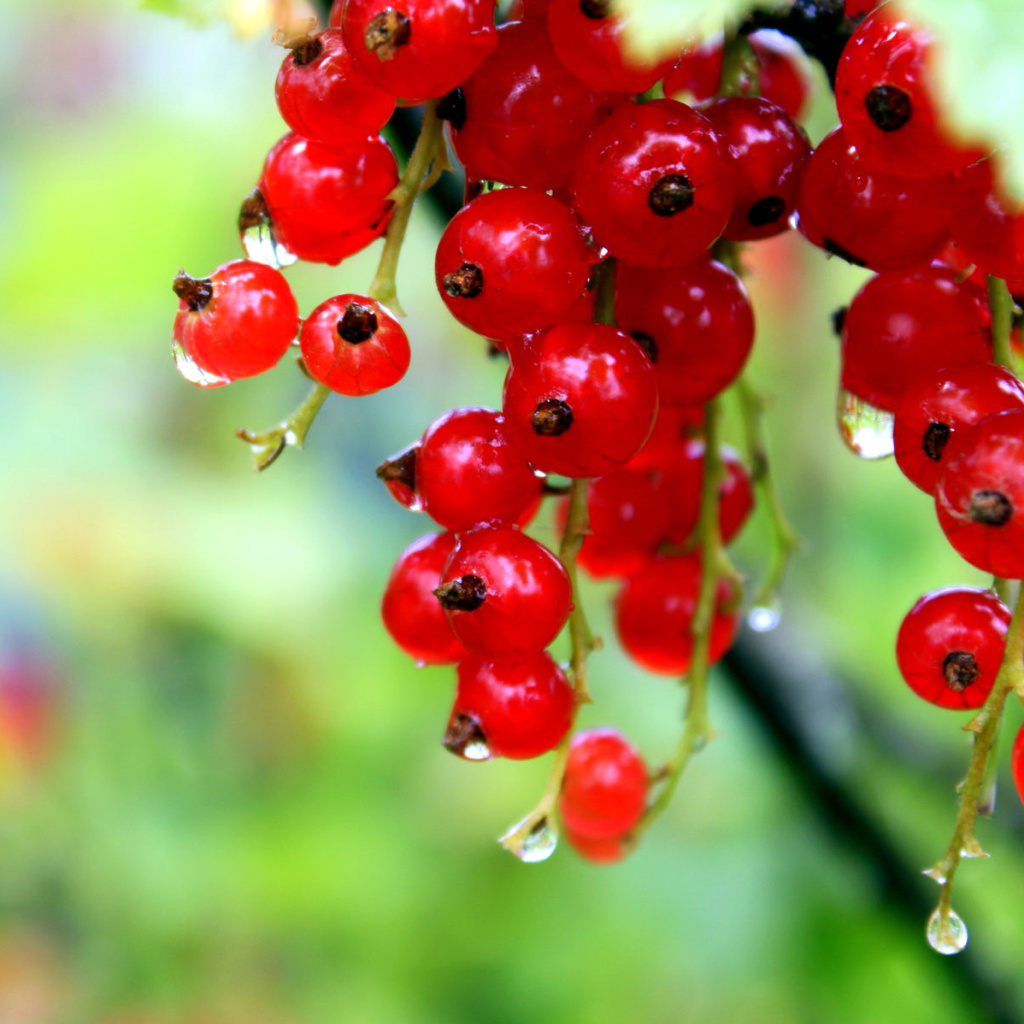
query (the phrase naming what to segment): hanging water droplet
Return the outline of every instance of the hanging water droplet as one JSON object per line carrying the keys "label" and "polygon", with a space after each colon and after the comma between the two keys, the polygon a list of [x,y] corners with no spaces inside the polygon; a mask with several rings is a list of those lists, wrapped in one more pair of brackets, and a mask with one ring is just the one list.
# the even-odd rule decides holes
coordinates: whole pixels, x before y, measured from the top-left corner
{"label": "hanging water droplet", "polygon": [[184,379],[198,386],[210,388],[223,386],[231,383],[230,379],[211,374],[199,367],[178,341],[173,339],[171,349],[173,358],[177,369]]}
{"label": "hanging water droplet", "polygon": [[980,845],[973,836],[961,849],[961,857],[968,858],[987,858],[990,856]]}
{"label": "hanging water droplet", "polygon": [[945,955],[952,955],[960,952],[968,945],[968,932],[963,920],[954,912],[950,910],[943,912],[941,908],[937,908],[929,919],[926,930],[927,939],[933,949]]}
{"label": "hanging water droplet", "polygon": [[837,407],[838,425],[842,439],[849,449],[862,458],[872,460],[891,456],[894,451],[893,433],[894,417],[893,413],[882,410],[864,401],[845,389],[840,389]]}
{"label": "hanging water droplet", "polygon": [[754,606],[748,614],[747,621],[749,627],[753,630],[759,632],[767,632],[776,628],[781,620],[781,611],[776,603]]}
{"label": "hanging water droplet", "polygon": [[516,824],[504,835],[499,840],[502,846],[524,863],[536,863],[544,861],[551,857],[558,845],[558,833],[547,816],[535,820],[532,816]]}
{"label": "hanging water droplet", "polygon": [[947,876],[938,865],[933,867],[922,872],[925,876],[932,878],[938,885],[943,886],[947,884],[948,880]]}
{"label": "hanging water droplet", "polygon": [[492,755],[486,743],[481,738],[472,740],[465,745],[462,750],[460,756],[467,760],[474,761],[485,761],[490,759]]}
{"label": "hanging water droplet", "polygon": [[277,269],[291,265],[296,262],[297,256],[276,240],[268,220],[264,219],[257,223],[251,225],[240,232],[241,242],[247,256],[251,260],[265,264]]}

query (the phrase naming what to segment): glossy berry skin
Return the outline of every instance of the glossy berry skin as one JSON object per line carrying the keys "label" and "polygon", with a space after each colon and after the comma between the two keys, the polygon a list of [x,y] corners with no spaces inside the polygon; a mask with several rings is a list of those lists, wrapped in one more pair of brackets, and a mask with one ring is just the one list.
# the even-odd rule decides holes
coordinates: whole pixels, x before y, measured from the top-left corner
{"label": "glossy berry skin", "polygon": [[629,20],[623,14],[611,11],[611,5],[604,0],[550,0],[548,7],[548,28],[553,46],[561,62],[575,75],[594,89],[630,93],[644,92],[662,78],[672,65],[673,60],[644,61],[634,58],[625,46],[623,35]]}
{"label": "glossy berry skin", "polygon": [[355,294],[343,294],[327,300],[315,308],[305,320],[300,331],[299,341],[304,363],[311,376],[335,392],[349,396],[368,395],[394,385],[405,375],[410,361],[409,343],[404,330],[388,309],[371,298]]}
{"label": "glossy berry skin", "polygon": [[738,377],[753,347],[755,328],[753,312],[746,289],[738,277],[722,264],[703,258],[681,266],[658,271],[619,264],[616,282],[615,315],[618,326],[643,344],[651,355],[663,406],[695,406],[709,401]]}
{"label": "glossy berry skin", "polygon": [[[699,519],[701,495],[703,486],[705,446],[703,439],[693,439],[686,442],[676,456],[662,471],[659,488],[662,503],[667,511],[666,538],[680,547],[692,543]],[[753,508],[754,498],[750,477],[737,453],[726,446],[720,446],[719,456],[725,472],[718,489],[718,512],[720,536],[723,544],[729,544],[744,526]]]}
{"label": "glossy berry skin", "polygon": [[578,856],[594,864],[605,864],[616,863],[624,859],[628,851],[627,843],[623,839],[615,837],[609,839],[595,838],[579,834],[566,827],[563,831],[565,838]]}
{"label": "glossy berry skin", "polygon": [[564,827],[576,835],[599,839],[613,839],[623,837],[636,825],[645,809],[648,783],[645,764],[635,749],[619,731],[609,728],[600,728],[577,733],[571,740],[559,801],[559,813]]}
{"label": "glossy berry skin", "polygon": [[513,22],[498,29],[498,47],[461,87],[463,108],[460,117],[449,122],[451,143],[469,178],[549,190],[567,183],[573,175],[580,149],[609,95],[594,89],[569,72],[557,58],[543,22]]}
{"label": "glossy berry skin", "polygon": [[435,521],[455,531],[464,531],[482,523],[514,523],[541,495],[541,482],[519,450],[510,441],[503,416],[492,410],[472,407],[453,410],[441,416],[426,429],[417,458],[417,488],[423,508]]}
{"label": "glossy berry skin", "polygon": [[348,0],[340,9],[336,6],[332,12],[331,24],[340,23],[346,45],[368,78],[393,96],[419,100],[442,96],[470,76],[494,48],[497,38],[494,22],[494,0]]}
{"label": "glossy berry skin", "polygon": [[[587,489],[588,532],[578,552],[577,562],[591,577],[598,578],[627,575],[642,568],[656,553],[667,532],[668,509],[663,501],[659,476],[648,470],[625,469],[591,480]],[[558,520],[563,529],[567,517],[568,499],[559,506]]]}
{"label": "glossy berry skin", "polygon": [[259,374],[276,365],[293,341],[298,328],[298,307],[287,281],[277,269],[249,260],[236,260],[218,266],[207,279],[194,279],[180,271],[173,288],[180,298],[173,328],[173,338],[201,370],[226,382]]}
{"label": "glossy berry skin", "polygon": [[959,285],[953,272],[945,268],[933,267],[910,272],[882,274],[868,281],[855,296],[846,313],[842,331],[842,386],[868,403],[885,410],[894,411],[906,387],[914,381],[945,368],[991,362],[992,346],[986,317],[973,292]]}
{"label": "glossy berry skin", "polygon": [[445,610],[455,634],[471,652],[489,657],[531,654],[542,650],[553,641],[565,624],[572,606],[571,586],[566,571],[556,556],[541,544],[513,527],[496,527],[474,530],[462,535],[442,574],[438,600]]}
{"label": "glossy berry skin", "polygon": [[954,549],[971,564],[985,572],[1011,579],[1024,578],[1024,411],[1013,411],[990,417],[960,432],[951,444],[945,467],[935,489],[936,508],[940,526]]}
{"label": "glossy berry skin", "polygon": [[837,68],[835,94],[841,124],[867,166],[895,175],[921,179],[956,172],[980,155],[956,141],[944,123],[935,96],[930,63],[935,40],[931,31],[902,18],[896,4],[887,4],[870,14],[856,29],[844,49]]}
{"label": "glossy berry skin", "polygon": [[812,150],[803,129],[779,106],[761,97],[731,97],[715,101],[702,109],[719,136],[733,170],[735,189],[735,207],[723,233],[724,238],[735,241],[752,240],[774,236],[788,229],[790,215],[795,207],[801,172]]}
{"label": "glossy berry skin", "polygon": [[381,137],[368,138],[355,145],[344,147],[328,147],[289,133],[271,149],[266,159],[259,185],[278,242],[300,259],[334,265],[366,246],[384,231],[393,205],[388,196],[398,182],[397,162],[390,148]]}
{"label": "glossy berry skin", "polygon": [[511,436],[535,470],[573,477],[600,476],[621,468],[641,447],[649,434],[658,407],[657,385],[651,363],[638,344],[621,331],[603,324],[564,323],[530,337],[513,353],[504,388],[503,408]]}
{"label": "glossy berry skin", "polygon": [[800,231],[814,244],[846,260],[879,271],[909,270],[925,266],[942,252],[950,239],[954,178],[950,175],[911,179],[868,168],[842,128],[837,128],[822,140],[803,170],[797,207]]}
{"label": "glossy berry skin", "polygon": [[701,256],[722,233],[733,211],[735,193],[731,170],[717,135],[707,117],[674,100],[655,100],[641,105],[623,102],[594,129],[581,152],[572,187],[575,208],[596,239],[614,255],[633,266],[653,268],[680,265]]}
{"label": "glossy berry skin", "polygon": [[[701,564],[699,555],[660,556],[626,581],[616,600],[615,619],[618,636],[627,655],[648,671],[661,674],[678,675],[686,673],[690,668],[693,652],[692,624],[700,587]],[[734,593],[724,578],[717,585],[711,636],[709,663],[717,661],[732,643],[737,623],[737,614],[723,612],[723,606],[732,599]]]}
{"label": "glossy berry skin", "polygon": [[474,656],[459,662],[457,687],[444,745],[452,752],[471,760],[482,760],[492,757],[525,759],[539,756],[556,747],[570,729],[575,705],[574,693],[563,672],[545,651],[522,657],[487,659]]}
{"label": "glossy berry skin", "polygon": [[896,409],[894,432],[895,458],[901,470],[910,481],[928,494],[933,494],[944,465],[949,444],[959,431],[974,425],[986,417],[1013,410],[1024,410],[1024,386],[1016,376],[1003,367],[989,364],[951,368],[913,382],[907,387]]}
{"label": "glossy berry skin", "polygon": [[705,419],[705,409],[703,405],[685,406],[669,406],[661,404],[651,434],[639,452],[628,463],[628,469],[660,469],[671,463],[686,442],[702,433]]}
{"label": "glossy berry skin", "polygon": [[998,164],[991,158],[972,165],[958,175],[954,203],[954,239],[967,257],[986,273],[1003,278],[1024,278],[1024,205],[1008,196],[997,182]]}
{"label": "glossy berry skin", "polygon": [[329,146],[343,146],[358,143],[369,136],[377,136],[392,115],[395,105],[393,96],[377,88],[358,67],[344,45],[340,29],[328,28],[286,56],[277,77],[275,91],[278,109],[291,130],[304,137]]}
{"label": "glossy berry skin", "polygon": [[381,611],[383,623],[394,641],[403,651],[422,665],[452,664],[468,656],[469,652],[455,636],[433,592],[439,585],[442,570],[457,541],[451,532],[421,536],[402,552],[391,573],[382,598]]}
{"label": "glossy berry skin", "polygon": [[[797,44],[783,34],[770,30],[761,30],[748,36],[756,60],[757,79],[741,82],[741,95],[757,90],[761,97],[779,106],[795,121],[801,121],[810,93],[804,58]],[[721,37],[684,51],[671,71],[664,77],[665,96],[691,102],[710,100],[717,95],[721,81],[723,56]]]}
{"label": "glossy berry skin", "polygon": [[435,275],[440,295],[453,316],[470,329],[489,337],[510,341],[558,321],[583,294],[593,260],[577,220],[564,204],[538,189],[507,189],[482,194],[456,214],[446,227],[439,242],[435,260]]}
{"label": "glossy berry skin", "polygon": [[982,706],[994,682],[1002,660],[1011,613],[992,591],[963,587],[950,587],[927,594],[918,601],[904,619],[897,636],[896,655],[901,674],[912,690],[925,700],[940,707],[957,710],[975,709]]}

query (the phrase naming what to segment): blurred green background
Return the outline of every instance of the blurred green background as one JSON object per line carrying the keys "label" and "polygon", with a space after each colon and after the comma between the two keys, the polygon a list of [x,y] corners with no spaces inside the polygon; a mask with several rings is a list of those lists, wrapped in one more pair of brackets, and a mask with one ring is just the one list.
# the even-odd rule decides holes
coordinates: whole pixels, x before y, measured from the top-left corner
{"label": "blurred green background", "polygon": [[[789,237],[766,243],[750,257],[759,331],[754,374],[771,396],[772,452],[784,500],[806,543],[786,582],[783,625],[751,646],[789,680],[785,708],[803,743],[787,743],[722,671],[715,678],[711,710],[721,737],[692,764],[673,806],[628,862],[599,869],[561,850],[547,864],[521,866],[493,841],[540,796],[547,762],[463,764],[439,747],[451,697],[451,671],[415,668],[386,638],[376,610],[393,559],[429,525],[388,499],[372,468],[453,404],[498,404],[504,366],[447,316],[432,285],[436,218],[418,210],[398,279],[415,353],[409,377],[388,394],[328,402],[302,453],[293,451],[257,476],[234,429],[270,427],[302,397],[307,385],[288,361],[264,378],[205,393],[177,377],[168,354],[177,267],[199,275],[240,254],[233,218],[281,127],[272,98],[280,52],[261,35],[244,42],[218,22],[200,29],[117,0],[6,0],[0,86],[0,476],[0,1024],[517,1024],[586,1022],[842,1024],[1019,1020],[1024,1012],[1024,817],[1004,766],[997,819],[980,827],[991,861],[965,863],[954,900],[973,937],[961,958],[933,954],[922,934],[934,887],[917,873],[939,857],[953,828],[956,784],[969,753],[960,718],[917,701],[897,677],[892,648],[900,619],[920,594],[939,585],[985,582],[943,543],[928,498],[905,482],[892,462],[864,463],[846,452],[833,425],[838,348],[828,318],[866,276]],[[633,669],[610,644],[592,660],[593,704],[580,722],[623,727],[655,765],[669,754],[679,733],[682,695],[673,683]],[[367,287],[377,246],[337,268],[301,266],[287,272],[304,313],[330,294]],[[766,528],[758,517],[745,529],[735,557],[754,581],[766,565]],[[584,597],[597,629],[610,639],[607,586],[590,586]],[[818,140],[835,118],[822,80],[811,134]],[[535,534],[553,543],[548,517]]]}

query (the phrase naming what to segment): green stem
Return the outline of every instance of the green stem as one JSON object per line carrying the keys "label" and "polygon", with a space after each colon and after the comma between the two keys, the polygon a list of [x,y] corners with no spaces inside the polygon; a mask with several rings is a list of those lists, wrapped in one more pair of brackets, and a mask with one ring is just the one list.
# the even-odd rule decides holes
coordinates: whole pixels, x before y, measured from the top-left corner
{"label": "green stem", "polygon": [[692,624],[693,646],[691,666],[685,678],[689,691],[683,731],[678,746],[672,757],[655,775],[655,782],[661,782],[661,788],[646,810],[633,835],[634,840],[667,807],[690,760],[715,734],[709,719],[707,690],[709,681],[711,637],[719,580],[735,575],[724,553],[719,526],[719,485],[725,473],[719,450],[720,432],[720,400],[716,398],[706,404],[704,473],[697,533],[700,539],[702,566],[701,582]]}
{"label": "green stem", "polygon": [[[558,553],[571,582],[573,606],[569,616],[570,657],[569,668],[575,694],[574,720],[580,705],[591,701],[586,681],[588,655],[599,646],[590,629],[580,597],[577,564],[578,552],[588,532],[587,479],[574,479],[570,487],[567,520],[563,530]],[[533,837],[553,827],[557,802],[562,786],[572,734],[571,727],[556,748],[548,780],[541,798],[532,811],[498,839],[503,847],[522,859],[525,844]]]}
{"label": "green stem", "polygon": [[963,857],[986,856],[975,837],[975,823],[984,801],[986,785],[1007,699],[1012,690],[1024,691],[1024,595],[1018,597],[1007,635],[1004,655],[994,683],[984,705],[964,728],[974,733],[972,752],[966,775],[960,789],[960,805],[953,835],[944,856],[931,868],[925,872],[940,885],[940,893],[936,911],[940,920],[948,920],[951,912],[950,902],[954,878]]}
{"label": "green stem", "polygon": [[771,535],[771,551],[768,569],[753,601],[755,607],[773,607],[791,556],[800,546],[799,537],[788,522],[776,488],[767,451],[767,443],[764,425],[765,399],[749,381],[746,375],[741,375],[735,385],[735,393],[739,401],[744,429],[748,462],[757,500],[757,506],[767,511]]}
{"label": "green stem", "polygon": [[384,248],[368,294],[400,315],[405,315],[397,296],[396,275],[400,253],[413,207],[420,192],[436,180],[429,175],[431,164],[439,165],[444,158],[442,150],[443,143],[442,124],[436,113],[437,99],[427,102],[419,136],[401,180],[391,196],[396,204],[386,231]]}
{"label": "green stem", "polygon": [[[420,134],[398,186],[390,194],[395,205],[384,236],[384,246],[368,295],[399,314],[405,315],[398,302],[395,278],[399,257],[413,206],[421,191],[433,183],[437,178],[430,173],[432,163],[439,168],[444,161],[442,126],[436,115],[436,99],[427,103]],[[235,435],[250,445],[256,470],[264,470],[274,463],[287,447],[302,447],[309,430],[330,392],[326,385],[316,384],[298,407],[275,427],[259,434],[240,428]]]}
{"label": "green stem", "polygon": [[1016,359],[1011,343],[1011,333],[1013,313],[1013,300],[1005,280],[989,275],[987,280],[989,302],[992,322],[993,356],[995,362],[1005,367],[1013,373],[1018,374]]}
{"label": "green stem", "polygon": [[614,312],[615,284],[617,269],[617,262],[614,256],[607,256],[594,270],[594,285],[595,303],[593,316],[594,322],[612,326],[616,326]]}

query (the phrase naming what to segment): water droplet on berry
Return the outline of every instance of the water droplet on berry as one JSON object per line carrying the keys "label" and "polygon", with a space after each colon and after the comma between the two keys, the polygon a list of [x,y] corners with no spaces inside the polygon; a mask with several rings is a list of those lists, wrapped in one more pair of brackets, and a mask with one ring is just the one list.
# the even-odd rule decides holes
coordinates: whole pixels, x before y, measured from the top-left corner
{"label": "water droplet on berry", "polygon": [[929,919],[926,930],[927,939],[933,949],[945,955],[951,955],[961,952],[966,946],[968,942],[968,932],[963,920],[951,910],[945,912],[940,908],[934,911]]}
{"label": "water droplet on berry", "polygon": [[492,755],[490,750],[486,743],[481,739],[471,739],[460,752],[459,756],[467,760],[474,761],[485,761],[490,759]]}
{"label": "water droplet on berry", "polygon": [[756,606],[750,610],[747,620],[748,626],[753,630],[759,632],[767,632],[776,628],[781,620],[781,612],[776,604]]}
{"label": "water droplet on berry", "polygon": [[500,840],[501,845],[524,863],[536,863],[544,861],[551,857],[558,845],[558,833],[548,817],[543,817],[538,820],[531,816],[515,824]]}
{"label": "water droplet on berry", "polygon": [[894,451],[893,430],[894,414],[875,407],[842,388],[838,396],[837,415],[841,437],[849,449],[862,458],[872,460],[891,456]]}
{"label": "water droplet on berry", "polygon": [[298,259],[294,254],[275,239],[268,221],[262,220],[240,232],[242,245],[249,259],[278,269],[292,265]]}
{"label": "water droplet on berry", "polygon": [[198,366],[177,340],[173,340],[171,348],[173,358],[177,369],[184,379],[198,386],[211,388],[223,386],[230,383],[229,379],[209,373]]}

